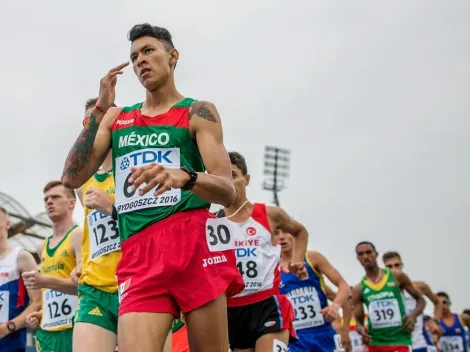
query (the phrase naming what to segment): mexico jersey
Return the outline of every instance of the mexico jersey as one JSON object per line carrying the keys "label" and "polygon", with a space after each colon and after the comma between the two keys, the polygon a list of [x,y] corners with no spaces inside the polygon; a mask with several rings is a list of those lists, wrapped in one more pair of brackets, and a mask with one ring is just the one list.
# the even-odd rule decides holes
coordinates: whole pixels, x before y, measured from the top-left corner
{"label": "mexico jersey", "polygon": [[[79,284],[86,284],[107,292],[113,293],[117,291],[116,267],[121,257],[120,244],[117,221],[110,216],[104,215],[96,210],[84,207],[85,218],[81,248],[82,256],[82,273],[79,280]],[[115,187],[112,172],[106,173],[97,173],[84,184],[82,188],[82,198],[85,203],[87,197],[86,192],[90,187],[102,189],[110,198],[114,200],[115,192]]]}
{"label": "mexico jersey", "polygon": [[[0,324],[4,324],[20,315],[28,305],[29,301],[24,284],[19,272],[18,265],[18,255],[22,248],[15,248],[1,260],[0,258]],[[26,342],[26,327],[0,339],[0,351],[21,349],[25,348]]]}
{"label": "mexico jersey", "polygon": [[279,267],[280,255],[280,246],[272,244],[272,235],[267,214],[266,205],[264,204],[255,203],[253,207],[253,211],[249,219],[241,223],[232,222],[226,218],[214,219],[218,221],[227,221],[232,230],[237,263],[237,266],[245,282],[245,289],[237,295],[228,299],[228,307],[243,306],[259,302],[271,296],[279,293],[280,271]]}
{"label": "mexico jersey", "polygon": [[[60,331],[72,328],[72,320],[75,313],[77,302],[77,296],[67,294],[51,289],[42,289],[42,309],[43,315],[41,323],[41,329],[48,331]],[[42,252],[42,261],[40,271],[42,275],[51,276],[68,279],[76,264],[76,258],[71,243],[71,233],[79,228],[75,226],[70,229],[59,243],[53,248],[50,247],[50,237],[45,240]]]}

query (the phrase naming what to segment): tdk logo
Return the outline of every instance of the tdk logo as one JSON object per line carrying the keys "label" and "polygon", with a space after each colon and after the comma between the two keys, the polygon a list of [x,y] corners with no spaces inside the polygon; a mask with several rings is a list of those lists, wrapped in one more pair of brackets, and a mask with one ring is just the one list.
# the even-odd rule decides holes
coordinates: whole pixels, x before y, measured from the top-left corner
{"label": "tdk logo", "polygon": [[307,296],[302,296],[292,297],[291,299],[293,304],[295,305],[307,303],[311,302],[315,302],[315,300],[313,297],[313,295],[305,295]]}
{"label": "tdk logo", "polygon": [[257,257],[256,252],[257,247],[254,247],[250,248],[236,248],[236,256],[237,258],[250,257]]}
{"label": "tdk logo", "polygon": [[88,221],[91,226],[97,222],[108,217],[109,216],[107,216],[103,214],[98,211],[94,211],[94,212],[88,215]]}
{"label": "tdk logo", "polygon": [[143,165],[156,162],[157,163],[166,166],[173,165],[174,163],[172,156],[173,150],[165,149],[161,150],[155,149],[157,150],[147,150],[135,152],[126,156],[122,160],[120,164],[120,169],[124,170],[128,169],[131,165],[135,166],[139,165]]}

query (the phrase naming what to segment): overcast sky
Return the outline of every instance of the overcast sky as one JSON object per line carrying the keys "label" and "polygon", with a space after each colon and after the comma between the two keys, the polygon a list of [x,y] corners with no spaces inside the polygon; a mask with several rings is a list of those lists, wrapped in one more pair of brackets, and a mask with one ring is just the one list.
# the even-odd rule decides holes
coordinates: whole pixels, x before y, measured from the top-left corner
{"label": "overcast sky", "polygon": [[[379,251],[396,250],[402,254],[407,272],[412,279],[426,281],[436,290],[446,290],[452,297],[455,311],[470,306],[468,260],[470,217],[470,142],[469,136],[470,46],[470,2],[425,0],[384,2],[362,1],[261,0],[253,1],[90,1],[29,1],[2,1],[0,5],[0,33],[2,44],[0,63],[0,97],[2,168],[0,175],[0,190],[20,200],[33,215],[43,210],[42,189],[47,181],[60,178],[65,158],[81,128],[84,100],[97,95],[100,78],[112,67],[128,59],[129,49],[127,34],[132,25],[146,21],[169,28],[181,55],[176,74],[177,87],[183,95],[214,102],[222,117],[226,146],[245,155],[252,178],[249,194],[251,201],[271,202],[271,195],[261,189],[264,145],[274,145],[290,149],[292,154],[291,175],[287,188],[280,196],[282,206],[310,231],[309,248],[323,252],[351,284],[358,283],[364,272],[355,257],[354,246],[358,241],[369,240],[375,243]],[[129,67],[117,84],[117,105],[129,105],[144,99],[144,90]],[[75,220],[82,223],[82,210],[77,206]]]}

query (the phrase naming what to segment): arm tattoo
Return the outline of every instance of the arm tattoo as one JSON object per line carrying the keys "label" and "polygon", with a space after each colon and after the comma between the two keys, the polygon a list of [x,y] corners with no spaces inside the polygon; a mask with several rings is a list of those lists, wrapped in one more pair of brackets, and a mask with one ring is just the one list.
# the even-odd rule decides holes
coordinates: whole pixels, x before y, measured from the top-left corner
{"label": "arm tattoo", "polygon": [[190,106],[189,113],[189,117],[190,119],[195,115],[201,118],[211,122],[215,122],[216,123],[217,121],[214,115],[207,106],[205,101],[197,101]]}
{"label": "arm tattoo", "polygon": [[96,121],[95,117],[91,114],[88,124],[84,128],[74,144],[68,155],[65,168],[64,167],[63,176],[69,177],[70,179],[74,179],[88,164],[91,157],[92,150],[98,129],[99,125]]}

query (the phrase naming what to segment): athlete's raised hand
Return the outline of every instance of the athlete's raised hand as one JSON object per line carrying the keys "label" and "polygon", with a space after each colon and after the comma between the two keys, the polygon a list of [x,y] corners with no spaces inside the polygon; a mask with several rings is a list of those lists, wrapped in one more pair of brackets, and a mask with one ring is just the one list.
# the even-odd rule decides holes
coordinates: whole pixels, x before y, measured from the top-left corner
{"label": "athlete's raised hand", "polygon": [[[132,166],[130,170],[133,175],[129,178],[129,182],[134,190],[138,190],[139,195],[142,196],[157,186],[159,186],[156,190],[153,195],[158,196],[172,188],[181,188],[186,185],[190,178],[189,174],[179,169],[170,169],[156,163],[152,163],[137,168]],[[147,183],[143,188],[139,189],[140,185]]]}
{"label": "athlete's raised hand", "polygon": [[85,206],[90,209],[94,209],[105,215],[111,215],[112,213],[113,200],[108,196],[104,190],[97,188],[90,187],[86,191],[86,195],[84,203]]}
{"label": "athlete's raised hand", "polygon": [[332,304],[327,306],[321,310],[321,312],[326,320],[329,322],[331,322],[335,320],[339,317],[339,307],[337,304],[333,303]]}
{"label": "athlete's raised hand", "polygon": [[41,311],[37,311],[27,315],[26,322],[29,327],[33,329],[35,329],[39,328],[40,322],[42,318],[42,313]]}
{"label": "athlete's raised hand", "polygon": [[114,103],[115,99],[115,88],[117,81],[117,76],[123,73],[124,68],[129,65],[129,62],[125,62],[113,68],[101,79],[100,84],[99,96],[97,101],[97,105],[106,112]]}

